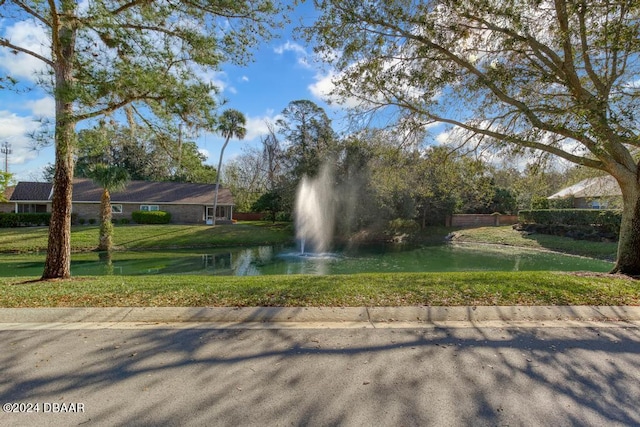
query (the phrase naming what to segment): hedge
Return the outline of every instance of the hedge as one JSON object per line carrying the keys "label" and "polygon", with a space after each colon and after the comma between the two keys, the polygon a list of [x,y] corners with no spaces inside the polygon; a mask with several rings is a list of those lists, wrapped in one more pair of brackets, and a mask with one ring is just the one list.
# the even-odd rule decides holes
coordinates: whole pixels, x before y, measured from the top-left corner
{"label": "hedge", "polygon": [[139,224],[166,224],[170,222],[171,218],[171,214],[167,212],[161,211],[132,211],[132,217],[133,221]]}
{"label": "hedge", "polygon": [[0,213],[0,227],[3,228],[37,226],[49,225],[51,213]]}
{"label": "hedge", "polygon": [[603,231],[618,234],[620,229],[622,210],[576,209],[540,209],[538,210],[526,210],[520,211],[518,217],[520,223],[524,225],[531,224],[537,224],[551,226],[567,225],[596,227]]}

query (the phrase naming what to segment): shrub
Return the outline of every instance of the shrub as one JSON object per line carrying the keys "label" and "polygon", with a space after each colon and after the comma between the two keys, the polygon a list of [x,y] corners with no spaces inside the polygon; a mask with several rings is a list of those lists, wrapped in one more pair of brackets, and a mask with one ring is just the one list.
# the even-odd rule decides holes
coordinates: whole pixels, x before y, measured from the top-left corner
{"label": "shrub", "polygon": [[78,222],[80,225],[84,225],[86,223],[86,219],[84,218],[80,218],[79,217]]}
{"label": "shrub", "polygon": [[417,232],[420,228],[420,226],[415,220],[409,219],[396,218],[396,219],[389,221],[388,226],[389,231],[395,234]]}
{"label": "shrub", "polygon": [[0,216],[0,227],[4,228],[13,227],[19,227],[38,226],[49,225],[51,213],[5,213]]}
{"label": "shrub", "polygon": [[120,220],[120,224],[125,225],[130,224],[131,220],[128,218],[121,218]]}
{"label": "shrub", "polygon": [[291,214],[287,213],[279,212],[281,213],[277,213],[272,219],[275,221],[288,222],[292,221],[292,217]]}
{"label": "shrub", "polygon": [[551,228],[559,226],[576,226],[597,228],[599,232],[619,234],[622,212],[618,210],[575,209],[541,209],[539,210],[524,210],[519,212],[519,222],[524,225],[531,224],[545,225]]}
{"label": "shrub", "polygon": [[132,218],[136,223],[141,224],[166,224],[170,222],[171,218],[171,214],[167,212],[161,211],[134,211],[132,214]]}
{"label": "shrub", "polygon": [[96,224],[96,219],[94,218],[90,218],[88,221],[90,225],[92,225]]}
{"label": "shrub", "polygon": [[533,197],[531,201],[531,208],[536,210],[545,209],[549,209],[549,201],[546,197],[536,196],[538,197]]}

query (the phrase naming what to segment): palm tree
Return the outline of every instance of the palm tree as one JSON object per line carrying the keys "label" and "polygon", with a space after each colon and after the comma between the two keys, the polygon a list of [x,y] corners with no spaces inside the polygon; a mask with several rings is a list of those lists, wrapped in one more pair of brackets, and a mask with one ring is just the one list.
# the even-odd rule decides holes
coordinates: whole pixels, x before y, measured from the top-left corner
{"label": "palm tree", "polygon": [[245,116],[239,111],[232,109],[228,109],[222,113],[219,119],[219,123],[216,130],[226,139],[221,151],[217,171],[214,203],[213,210],[213,217],[212,224],[215,225],[220,175],[223,156],[224,151],[229,141],[233,137],[242,140],[246,134],[246,130],[245,126],[246,122]]}
{"label": "palm tree", "polygon": [[110,251],[112,248],[112,237],[113,231],[112,218],[111,199],[110,192],[120,190],[124,188],[129,179],[129,174],[124,168],[102,164],[95,164],[88,174],[88,175],[95,183],[103,188],[103,192],[101,197],[100,212],[101,219],[98,251]]}

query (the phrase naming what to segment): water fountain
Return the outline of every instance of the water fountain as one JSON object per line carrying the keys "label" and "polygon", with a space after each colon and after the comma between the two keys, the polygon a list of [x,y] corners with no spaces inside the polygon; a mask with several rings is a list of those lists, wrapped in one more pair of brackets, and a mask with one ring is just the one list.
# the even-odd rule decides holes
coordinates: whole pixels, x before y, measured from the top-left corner
{"label": "water fountain", "polygon": [[295,219],[296,237],[300,245],[300,255],[306,255],[312,254],[317,255],[324,254],[330,249],[334,226],[335,216],[334,196],[335,188],[333,187],[331,170],[329,166],[324,166],[317,177],[311,178],[305,176],[299,184],[296,195],[294,215]]}

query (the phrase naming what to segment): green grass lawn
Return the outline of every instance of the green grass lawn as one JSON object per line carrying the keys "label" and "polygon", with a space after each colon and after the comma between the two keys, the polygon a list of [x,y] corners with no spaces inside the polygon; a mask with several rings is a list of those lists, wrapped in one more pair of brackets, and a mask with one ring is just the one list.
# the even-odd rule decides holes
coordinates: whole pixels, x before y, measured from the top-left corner
{"label": "green grass lawn", "polygon": [[[403,306],[426,305],[436,306],[461,305],[640,305],[640,282],[623,276],[543,272],[461,272],[457,273],[392,273],[321,276],[300,275],[280,276],[228,277],[180,275],[76,277],[69,280],[37,281],[37,277],[0,278],[0,307],[181,306]],[[114,243],[122,250],[152,250],[283,243],[293,240],[292,224],[263,222],[211,227],[179,225],[143,226],[115,226]],[[485,227],[474,229],[456,230],[454,242],[499,244],[551,250],[606,259],[614,258],[616,245],[612,243],[583,242],[554,236],[526,235],[516,232],[510,227]],[[28,252],[46,250],[47,228],[26,228],[22,229],[0,229],[0,252]],[[98,236],[98,226],[79,226],[72,229],[73,251],[86,251],[95,248]],[[426,232],[426,241],[438,240],[451,230],[440,228]]]}
{"label": "green grass lawn", "polygon": [[229,277],[201,276],[121,276],[83,277],[45,282],[27,281],[23,278],[2,279],[0,286],[0,307],[37,307],[180,306],[338,306],[406,306],[425,305],[436,306],[515,305],[638,305],[640,301],[640,282],[629,278],[542,272],[464,272],[460,273],[420,273],[368,274],[324,276],[295,275],[285,276]]}
{"label": "green grass lawn", "polygon": [[550,250],[565,253],[613,261],[615,260],[617,251],[617,242],[597,242],[582,240],[576,240],[564,237],[540,234],[532,234],[522,233],[515,230],[510,226],[501,226],[499,227],[482,227],[470,229],[465,229],[454,231],[454,242],[488,243],[538,249]]}
{"label": "green grass lawn", "polygon": [[[292,225],[288,223],[254,222],[231,225],[208,226],[204,225],[115,225],[113,239],[116,250],[148,250],[179,249],[226,246],[248,246],[264,244],[286,243],[293,239]],[[48,228],[43,227],[0,229],[0,252],[9,253],[44,252],[47,247]],[[90,251],[95,249],[98,242],[99,226],[72,226],[71,245],[74,252]]]}

